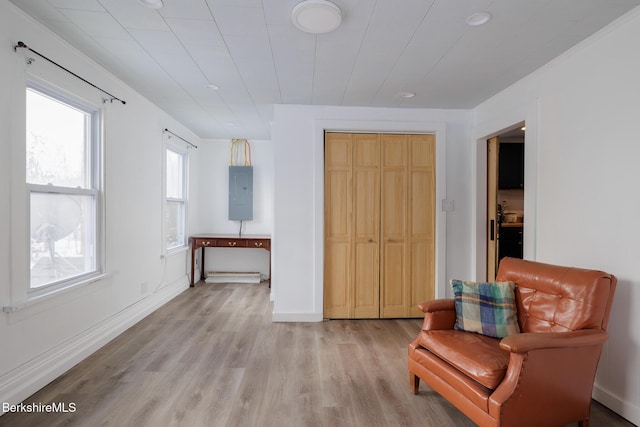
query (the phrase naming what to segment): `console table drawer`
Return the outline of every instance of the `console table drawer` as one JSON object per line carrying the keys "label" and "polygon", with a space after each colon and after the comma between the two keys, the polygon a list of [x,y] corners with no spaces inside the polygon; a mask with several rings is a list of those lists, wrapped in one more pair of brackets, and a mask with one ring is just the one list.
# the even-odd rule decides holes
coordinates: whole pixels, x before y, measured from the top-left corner
{"label": "console table drawer", "polygon": [[270,250],[270,239],[248,239],[247,241],[246,239],[247,247],[250,248],[258,248],[263,249]]}
{"label": "console table drawer", "polygon": [[193,246],[196,249],[203,247],[213,247],[217,246],[217,241],[214,239],[194,239]]}
{"label": "console table drawer", "polygon": [[218,239],[217,242],[217,246],[220,247],[247,247],[247,241],[243,239]]}

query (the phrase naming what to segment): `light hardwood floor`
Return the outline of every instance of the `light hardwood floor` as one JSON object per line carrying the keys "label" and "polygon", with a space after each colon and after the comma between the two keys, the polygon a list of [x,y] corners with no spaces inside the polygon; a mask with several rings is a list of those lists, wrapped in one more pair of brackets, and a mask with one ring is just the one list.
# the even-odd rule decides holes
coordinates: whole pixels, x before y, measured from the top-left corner
{"label": "light hardwood floor", "polygon": [[[0,426],[155,426],[303,427],[370,426],[418,426],[422,427],[471,426],[475,425],[447,402],[423,384],[419,395],[410,394],[407,367],[407,345],[416,336],[421,324],[421,320],[336,320],[319,323],[272,323],[268,289],[266,285],[231,284],[209,285],[200,282],[143,320],[56,380],[26,400],[25,403],[75,403],[77,410],[72,413],[8,413],[0,418]],[[633,426],[594,401],[591,427]]]}

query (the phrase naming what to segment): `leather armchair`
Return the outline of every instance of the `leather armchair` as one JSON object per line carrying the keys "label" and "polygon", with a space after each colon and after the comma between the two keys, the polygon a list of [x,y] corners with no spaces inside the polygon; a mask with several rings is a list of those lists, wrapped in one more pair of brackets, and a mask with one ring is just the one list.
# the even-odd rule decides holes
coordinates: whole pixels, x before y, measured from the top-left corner
{"label": "leather armchair", "polygon": [[515,294],[518,320],[521,333],[498,339],[454,329],[456,314],[453,299],[435,300],[419,305],[425,315],[422,329],[417,337],[409,346],[408,363],[411,391],[418,395],[420,379],[449,401],[479,426],[507,426],[527,427],[560,426],[575,422],[584,427],[588,426],[590,414],[592,389],[603,344],[607,339],[606,329],[616,284],[616,276],[599,271],[557,266],[505,257],[501,262],[496,280],[516,282]]}

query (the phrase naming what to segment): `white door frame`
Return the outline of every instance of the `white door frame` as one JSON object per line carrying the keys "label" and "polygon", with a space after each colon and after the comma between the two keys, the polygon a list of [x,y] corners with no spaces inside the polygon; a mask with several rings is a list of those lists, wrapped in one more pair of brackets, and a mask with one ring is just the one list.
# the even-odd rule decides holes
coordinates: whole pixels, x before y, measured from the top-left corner
{"label": "white door frame", "polygon": [[472,132],[474,142],[472,155],[475,160],[475,185],[473,189],[472,204],[475,208],[475,213],[472,217],[472,243],[471,259],[472,275],[478,280],[485,280],[487,267],[486,259],[487,243],[486,225],[487,221],[487,157],[486,146],[487,140],[504,132],[520,122],[526,122],[525,143],[525,178],[524,203],[525,217],[523,231],[523,259],[537,260],[536,244],[538,237],[536,232],[537,216],[537,177],[538,123],[538,101],[535,99],[513,107],[509,113],[485,120],[474,125]]}
{"label": "white door frame", "polygon": [[446,213],[439,206],[446,197],[446,124],[441,122],[386,121],[374,120],[370,121],[356,120],[314,120],[314,175],[315,179],[314,190],[314,273],[314,308],[322,314],[324,306],[323,302],[324,282],[324,147],[324,132],[329,131],[374,133],[418,133],[435,134],[436,142],[436,195],[435,218],[436,222],[435,263],[435,298],[442,298],[446,297]]}

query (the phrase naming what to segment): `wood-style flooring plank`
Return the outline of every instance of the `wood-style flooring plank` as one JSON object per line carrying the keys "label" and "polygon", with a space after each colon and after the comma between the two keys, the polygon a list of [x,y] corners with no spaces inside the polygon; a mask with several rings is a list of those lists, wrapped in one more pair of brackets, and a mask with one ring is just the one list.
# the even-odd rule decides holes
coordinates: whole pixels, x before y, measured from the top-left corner
{"label": "wood-style flooring plank", "polygon": [[[9,413],[0,417],[0,426],[22,427],[55,426],[112,426],[293,427],[412,426],[427,427],[472,427],[473,423],[445,400],[422,383],[418,396],[410,393],[407,366],[407,345],[417,334],[422,323],[420,319],[396,320],[335,320],[316,323],[272,323],[268,287],[263,284],[206,284],[200,282],[150,315],[28,399],[24,403],[76,403],[75,413]],[[591,421],[591,427],[632,427],[630,423],[594,402]]]}

